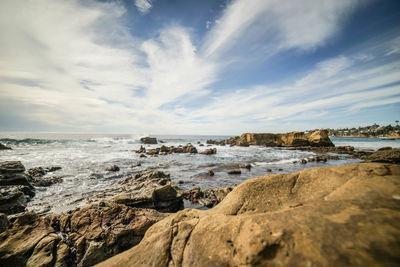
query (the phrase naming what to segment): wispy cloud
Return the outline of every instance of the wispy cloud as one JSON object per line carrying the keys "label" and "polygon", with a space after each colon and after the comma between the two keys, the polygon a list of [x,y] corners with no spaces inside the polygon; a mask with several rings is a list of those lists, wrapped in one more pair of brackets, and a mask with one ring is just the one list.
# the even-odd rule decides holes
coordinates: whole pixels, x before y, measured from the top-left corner
{"label": "wispy cloud", "polygon": [[[224,87],[224,75],[234,64],[237,72],[246,71],[234,60],[238,57],[256,59],[294,49],[312,53],[340,32],[346,17],[360,5],[360,1],[308,0],[285,3],[275,0],[231,1],[215,23],[207,23],[210,30],[200,37],[191,29],[176,22],[165,24],[146,38],[134,36],[126,20],[127,10],[121,2],[75,1],[19,1],[5,0],[0,2],[0,28],[2,35],[0,42],[0,104],[8,107],[13,116],[67,129],[90,131],[110,130],[161,133],[204,133],[227,134],[263,129],[271,124],[277,132],[294,124],[284,124],[296,118],[321,117],[334,111],[339,114],[354,113],[373,106],[399,103],[399,85],[400,69],[397,32],[376,40],[366,47],[321,59],[295,78],[288,78],[278,86],[260,82],[251,82],[247,85]],[[134,2],[140,12],[147,13],[153,7],[150,1],[138,0]]]}
{"label": "wispy cloud", "polygon": [[135,0],[135,4],[137,8],[141,13],[145,14],[149,12],[152,7],[152,4],[150,0]]}

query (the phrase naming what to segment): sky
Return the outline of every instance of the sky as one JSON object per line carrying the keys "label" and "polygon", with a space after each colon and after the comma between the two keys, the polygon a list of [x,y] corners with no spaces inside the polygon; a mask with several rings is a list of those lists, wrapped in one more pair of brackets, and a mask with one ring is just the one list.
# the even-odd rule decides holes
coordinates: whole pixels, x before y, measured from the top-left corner
{"label": "sky", "polygon": [[400,1],[396,0],[323,0],[301,0],[293,1],[271,0],[128,0],[122,1],[68,0],[0,0],[0,131],[28,131],[61,132],[236,135],[246,132],[282,132],[322,128],[358,127],[377,123],[381,125],[394,124],[400,117]]}

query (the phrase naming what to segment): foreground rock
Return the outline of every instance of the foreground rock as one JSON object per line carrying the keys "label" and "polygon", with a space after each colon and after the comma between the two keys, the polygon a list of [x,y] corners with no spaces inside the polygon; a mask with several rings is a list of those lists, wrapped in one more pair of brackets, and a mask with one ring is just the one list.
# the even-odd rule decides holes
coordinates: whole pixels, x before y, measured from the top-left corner
{"label": "foreground rock", "polygon": [[25,207],[32,197],[35,195],[33,187],[29,181],[29,176],[25,174],[25,167],[18,161],[8,161],[4,162],[0,162],[0,213],[13,214],[25,211]]}
{"label": "foreground rock", "polygon": [[11,150],[11,148],[4,145],[0,143],[0,150]]}
{"label": "foreground rock", "polygon": [[144,137],[140,139],[142,143],[147,144],[157,144],[157,139],[152,137]]}
{"label": "foreground rock", "polygon": [[123,204],[131,207],[144,208],[149,208],[164,212],[175,212],[183,208],[183,203],[182,192],[176,185],[172,183],[169,175],[159,171],[143,171],[132,176],[120,182],[117,189],[98,196],[92,201],[97,202],[103,201],[112,204]]}
{"label": "foreground rock", "polygon": [[8,230],[0,235],[0,266],[91,266],[131,247],[139,243],[147,229],[156,222],[167,216],[154,210],[137,209],[119,205],[109,207],[101,208],[92,206],[76,210],[70,213],[41,217],[31,212],[18,217]]}
{"label": "foreground rock", "polygon": [[340,166],[310,169],[291,174],[271,175],[249,180],[238,186],[219,204],[215,208],[205,211],[185,209],[153,225],[147,232],[140,244],[99,264],[99,266],[294,266],[398,266],[400,251],[400,166],[396,165],[376,163],[362,163]]}

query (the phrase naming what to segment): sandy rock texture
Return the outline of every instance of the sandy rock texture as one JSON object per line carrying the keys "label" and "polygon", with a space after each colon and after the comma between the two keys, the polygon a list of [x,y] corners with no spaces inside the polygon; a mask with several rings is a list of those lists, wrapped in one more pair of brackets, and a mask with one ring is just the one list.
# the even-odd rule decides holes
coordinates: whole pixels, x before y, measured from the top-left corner
{"label": "sandy rock texture", "polygon": [[149,228],[140,244],[99,264],[98,266],[263,266],[397,266],[400,261],[400,165],[377,163],[361,163],[340,166],[309,169],[290,174],[275,174],[249,180],[238,186],[219,204],[211,210],[203,211],[186,209],[168,217]]}

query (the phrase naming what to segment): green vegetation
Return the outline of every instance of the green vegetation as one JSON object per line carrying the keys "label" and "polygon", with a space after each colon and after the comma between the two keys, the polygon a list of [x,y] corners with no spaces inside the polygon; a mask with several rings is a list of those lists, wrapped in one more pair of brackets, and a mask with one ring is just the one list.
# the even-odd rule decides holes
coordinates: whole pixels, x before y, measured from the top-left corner
{"label": "green vegetation", "polygon": [[331,136],[346,137],[400,137],[400,129],[399,122],[400,121],[396,120],[396,126],[393,126],[390,124],[386,126],[381,126],[377,124],[376,123],[370,126],[369,126],[354,128],[328,129],[329,135]]}

